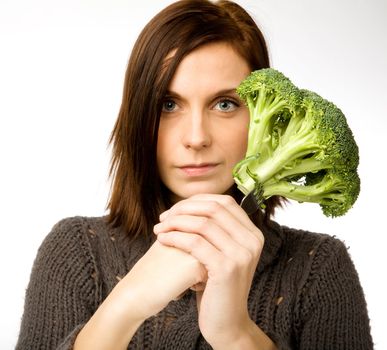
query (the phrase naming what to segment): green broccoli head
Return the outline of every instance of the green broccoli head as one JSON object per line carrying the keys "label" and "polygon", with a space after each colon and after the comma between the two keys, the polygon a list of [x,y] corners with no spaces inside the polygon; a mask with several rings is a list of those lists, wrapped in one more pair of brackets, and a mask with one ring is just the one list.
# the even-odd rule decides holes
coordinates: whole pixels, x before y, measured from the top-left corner
{"label": "green broccoli head", "polygon": [[250,111],[249,142],[246,156],[255,155],[266,151],[270,152],[270,148],[265,147],[275,140],[271,138],[279,116],[286,121],[290,116],[294,115],[300,104],[302,96],[297,88],[293,85],[291,81],[280,72],[276,70],[268,68],[252,72],[240,85],[237,90],[238,94],[246,103]]}
{"label": "green broccoli head", "polygon": [[359,151],[351,130],[349,127],[345,116],[339,108],[331,102],[327,101],[317,94],[308,90],[301,90],[303,96],[302,105],[305,111],[305,117],[310,119],[311,124],[319,138],[319,143],[322,147],[320,157],[325,158],[327,162],[331,162],[334,167],[343,166],[344,168],[357,169],[359,161]]}
{"label": "green broccoli head", "polygon": [[299,89],[281,73],[273,69],[269,68],[253,72],[242,82],[236,91],[249,107],[250,117],[248,146],[245,158],[234,167],[233,172],[234,179],[240,190],[246,194],[257,188],[261,189],[263,199],[278,195],[302,202],[314,202],[320,204],[325,215],[334,216],[342,215],[354,204],[360,189],[360,182],[357,172],[359,153],[355,140],[344,115],[339,108],[312,91]]}

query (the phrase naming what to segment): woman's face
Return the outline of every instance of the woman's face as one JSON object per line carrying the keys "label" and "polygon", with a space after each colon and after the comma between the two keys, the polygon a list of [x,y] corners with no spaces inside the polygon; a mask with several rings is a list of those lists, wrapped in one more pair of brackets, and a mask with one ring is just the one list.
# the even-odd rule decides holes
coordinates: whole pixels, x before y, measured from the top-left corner
{"label": "woman's face", "polygon": [[172,193],[175,201],[201,193],[221,194],[227,192],[233,184],[232,170],[235,164],[243,158],[246,152],[249,115],[247,108],[239,98],[235,91],[240,82],[250,73],[249,65],[228,43],[212,43],[195,50],[185,57],[178,67],[169,87],[167,95],[164,99],[158,134],[157,155],[157,161],[161,180]]}

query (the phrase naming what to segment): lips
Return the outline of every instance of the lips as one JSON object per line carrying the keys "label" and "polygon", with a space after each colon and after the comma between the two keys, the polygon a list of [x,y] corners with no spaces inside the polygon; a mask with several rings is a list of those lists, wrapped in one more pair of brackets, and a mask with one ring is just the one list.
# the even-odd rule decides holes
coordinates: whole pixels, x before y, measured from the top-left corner
{"label": "lips", "polygon": [[218,163],[202,163],[198,164],[188,164],[181,166],[177,167],[183,171],[183,173],[189,176],[201,176],[210,174],[218,165]]}

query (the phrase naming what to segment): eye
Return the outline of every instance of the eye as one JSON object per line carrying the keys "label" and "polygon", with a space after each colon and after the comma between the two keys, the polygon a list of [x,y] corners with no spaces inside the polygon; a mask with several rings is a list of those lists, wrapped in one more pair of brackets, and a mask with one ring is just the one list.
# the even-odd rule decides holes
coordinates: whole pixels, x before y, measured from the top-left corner
{"label": "eye", "polygon": [[176,102],[170,99],[166,100],[165,100],[162,105],[162,112],[174,112],[177,107],[177,106]]}
{"label": "eye", "polygon": [[239,106],[239,104],[237,102],[230,99],[223,99],[219,101],[218,101],[215,106],[214,108],[220,111],[224,112],[228,112],[235,111]]}

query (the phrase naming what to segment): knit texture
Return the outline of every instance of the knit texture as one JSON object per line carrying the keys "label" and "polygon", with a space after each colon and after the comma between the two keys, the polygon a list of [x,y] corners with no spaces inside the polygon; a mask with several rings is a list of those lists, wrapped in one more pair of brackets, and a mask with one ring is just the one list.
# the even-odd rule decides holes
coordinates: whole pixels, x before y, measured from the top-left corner
{"label": "knit texture", "polygon": [[[345,245],[339,240],[331,236],[287,228],[273,222],[262,228],[265,238],[265,245],[253,281],[249,296],[248,305],[250,316],[263,331],[270,336],[280,349],[311,349],[315,350],[344,349],[357,350],[373,348],[365,300],[358,276]],[[26,293],[25,306],[16,350],[72,349],[77,334],[117,283],[134,265],[147,250],[152,242],[139,238],[130,243],[123,229],[112,229],[103,218],[76,217],[63,220],[55,225],[40,247],[32,269],[29,285]],[[201,335],[198,326],[195,293],[190,290],[179,300],[173,301],[157,315],[146,320],[137,331],[127,349],[145,350],[150,349],[212,349]]]}

